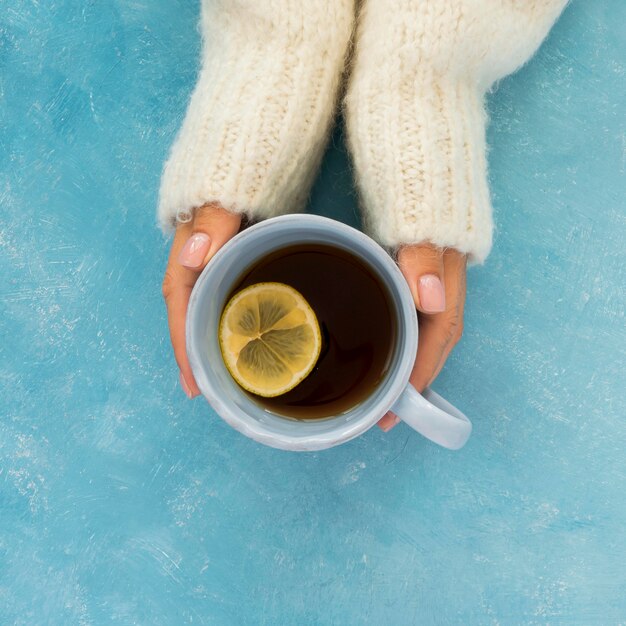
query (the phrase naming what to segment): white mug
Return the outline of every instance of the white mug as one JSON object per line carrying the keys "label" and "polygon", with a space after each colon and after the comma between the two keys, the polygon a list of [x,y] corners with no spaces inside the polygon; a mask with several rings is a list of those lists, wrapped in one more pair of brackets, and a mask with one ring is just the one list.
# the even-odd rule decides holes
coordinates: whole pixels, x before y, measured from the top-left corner
{"label": "white mug", "polygon": [[[418,343],[418,320],[410,290],[396,264],[384,250],[370,238],[359,231],[334,220],[313,215],[296,214],[273,218],[254,225],[236,236],[217,253],[199,277],[191,294],[187,315],[186,332],[187,351],[194,376],[200,390],[216,412],[235,429],[261,443],[277,448],[296,451],[310,451],[324,449],[349,441],[365,432],[390,410],[423,436],[448,449],[460,449],[471,435],[471,423],[461,412],[430,389],[420,394],[409,383]],[[297,420],[286,418],[272,412],[258,403],[235,382],[224,365],[218,341],[218,327],[221,314],[231,290],[241,276],[261,258],[280,248],[304,243],[321,243],[343,249],[359,257],[388,288],[395,304],[398,333],[391,364],[384,379],[358,405],[339,415],[323,419]]]}

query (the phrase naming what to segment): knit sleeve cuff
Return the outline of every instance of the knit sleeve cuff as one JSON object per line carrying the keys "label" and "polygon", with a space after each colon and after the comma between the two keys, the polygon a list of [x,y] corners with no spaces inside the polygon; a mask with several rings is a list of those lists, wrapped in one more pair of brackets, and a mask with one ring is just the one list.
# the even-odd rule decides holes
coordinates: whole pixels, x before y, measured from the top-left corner
{"label": "knit sleeve cuff", "polygon": [[482,90],[473,81],[464,82],[451,77],[416,76],[397,85],[389,84],[389,77],[385,77],[385,89],[381,89],[374,73],[355,75],[346,99],[349,141],[358,176],[358,184],[363,206],[365,222],[372,236],[385,246],[393,248],[401,245],[428,242],[441,247],[452,247],[468,255],[472,263],[482,263],[489,253],[492,237],[492,220],[486,170],[485,119]]}
{"label": "knit sleeve cuff", "polygon": [[246,0],[236,3],[212,3],[205,0],[203,20],[204,51],[202,68],[183,123],[163,172],[158,213],[159,224],[166,232],[179,221],[189,221],[195,208],[214,202],[229,210],[258,219],[301,209],[322,155],[334,108],[346,50],[353,22],[353,0],[323,1],[310,8],[296,0],[284,0],[263,4]]}

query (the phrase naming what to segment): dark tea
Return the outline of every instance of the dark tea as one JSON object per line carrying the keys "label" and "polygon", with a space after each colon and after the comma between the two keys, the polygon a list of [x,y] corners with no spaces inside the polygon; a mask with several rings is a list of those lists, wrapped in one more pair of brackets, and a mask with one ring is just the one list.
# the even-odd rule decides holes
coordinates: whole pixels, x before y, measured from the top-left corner
{"label": "dark tea", "polygon": [[387,288],[376,274],[358,258],[347,251],[328,245],[302,244],[283,248],[267,255],[250,268],[237,283],[229,297],[244,288],[262,282],[278,282],[291,286],[301,293],[311,306],[319,322],[323,341],[321,354],[313,371],[294,389],[278,397],[267,398],[251,395],[259,404],[280,415],[301,419],[319,419],[341,414],[356,406],[370,394],[384,378],[390,366],[396,340],[396,320],[393,303]]}

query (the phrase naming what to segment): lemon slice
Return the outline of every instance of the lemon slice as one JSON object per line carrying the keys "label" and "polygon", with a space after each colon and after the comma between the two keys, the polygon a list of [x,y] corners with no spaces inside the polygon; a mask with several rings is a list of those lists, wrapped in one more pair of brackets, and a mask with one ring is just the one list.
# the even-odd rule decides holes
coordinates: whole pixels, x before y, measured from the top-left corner
{"label": "lemon slice", "polygon": [[219,341],[225,365],[237,383],[247,391],[263,397],[275,397],[290,391],[309,375],[318,360],[321,348],[321,334],[315,313],[302,295],[290,286],[281,283],[265,282],[247,287],[233,296],[223,311],[219,328]]}

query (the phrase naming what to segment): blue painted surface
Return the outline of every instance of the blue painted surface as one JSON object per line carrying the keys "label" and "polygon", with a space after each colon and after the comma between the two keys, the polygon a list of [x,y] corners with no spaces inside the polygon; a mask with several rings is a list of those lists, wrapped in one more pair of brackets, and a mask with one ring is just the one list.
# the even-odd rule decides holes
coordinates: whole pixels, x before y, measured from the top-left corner
{"label": "blue painted surface", "polygon": [[[474,437],[460,454],[437,449],[402,425],[387,436],[376,430],[341,448],[302,456],[264,448],[228,429],[201,400],[189,403],[178,386],[158,287],[168,247],[154,227],[153,210],[161,164],[179,123],[197,67],[196,3],[165,0],[149,2],[4,1],[0,26],[0,624],[290,625],[431,624],[626,624],[626,444],[624,352],[624,80],[626,5],[622,0],[574,1],[535,60],[489,97],[491,177],[498,224],[496,247],[486,266],[470,271],[466,334],[435,387],[466,410],[476,424]],[[315,210],[353,222],[355,201],[339,132],[311,200]]]}

